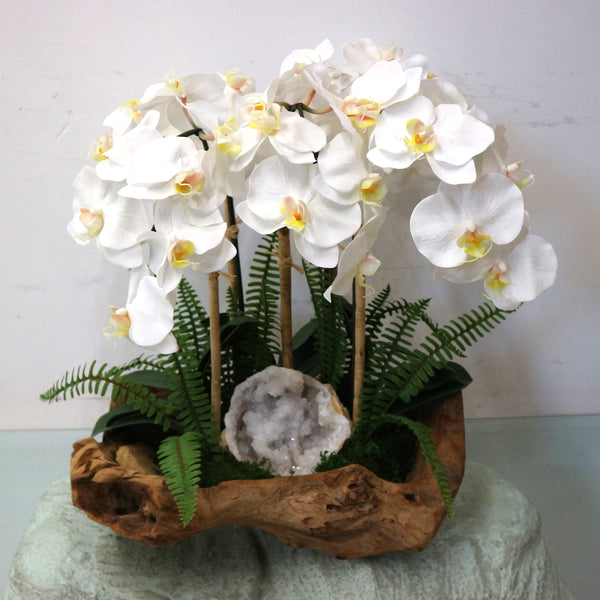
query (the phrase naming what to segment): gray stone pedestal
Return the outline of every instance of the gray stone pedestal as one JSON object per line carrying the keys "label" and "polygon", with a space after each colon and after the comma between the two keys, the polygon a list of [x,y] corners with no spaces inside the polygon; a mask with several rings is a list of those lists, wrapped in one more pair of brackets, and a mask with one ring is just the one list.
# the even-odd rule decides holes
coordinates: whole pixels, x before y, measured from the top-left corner
{"label": "gray stone pedestal", "polygon": [[55,482],[41,499],[12,564],[5,600],[386,600],[572,600],[571,594],[563,588],[542,540],[539,515],[523,495],[482,464],[469,463],[457,501],[455,518],[445,522],[434,540],[423,553],[395,553],[350,561],[341,561],[313,550],[289,548],[270,535],[259,530],[231,526],[208,531],[171,547],[153,549],[119,536],[112,531],[89,520],[85,514],[71,506],[69,482],[67,478]]}

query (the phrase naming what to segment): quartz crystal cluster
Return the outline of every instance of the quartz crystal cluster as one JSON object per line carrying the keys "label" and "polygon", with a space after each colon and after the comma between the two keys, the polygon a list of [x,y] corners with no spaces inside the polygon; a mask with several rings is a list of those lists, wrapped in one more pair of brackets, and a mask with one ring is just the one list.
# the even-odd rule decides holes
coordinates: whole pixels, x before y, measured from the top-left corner
{"label": "quartz crystal cluster", "polygon": [[333,389],[311,377],[298,371],[282,367],[270,366],[238,385],[232,397],[230,409],[225,417],[225,440],[230,450],[238,460],[260,462],[265,461],[273,472],[281,476],[295,474],[301,475],[312,473],[320,460],[321,453],[338,451],[351,433],[351,423]]}

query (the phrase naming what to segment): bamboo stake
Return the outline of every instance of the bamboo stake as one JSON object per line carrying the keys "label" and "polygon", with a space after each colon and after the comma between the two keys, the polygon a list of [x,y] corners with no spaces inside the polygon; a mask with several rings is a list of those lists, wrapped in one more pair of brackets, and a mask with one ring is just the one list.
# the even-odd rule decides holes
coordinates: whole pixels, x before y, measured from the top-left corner
{"label": "bamboo stake", "polygon": [[220,325],[218,272],[212,272],[208,274],[209,284],[209,321],[210,337],[211,359],[211,409],[216,430],[220,432],[221,428],[221,340]]}
{"label": "bamboo stake", "polygon": [[353,402],[353,413],[352,417],[354,426],[358,423],[360,411],[360,401],[365,369],[365,313],[366,309],[365,290],[360,284],[359,277],[355,277],[354,286],[355,310],[354,358]]}
{"label": "bamboo stake", "polygon": [[228,224],[227,237],[234,246],[236,250],[236,255],[228,263],[228,273],[231,277],[229,279],[229,284],[236,300],[240,311],[244,311],[244,303],[242,279],[238,243],[238,231],[233,202],[233,198],[227,195],[225,205],[226,220]]}
{"label": "bamboo stake", "polygon": [[280,274],[280,307],[281,329],[281,339],[283,366],[287,368],[293,369],[292,336],[291,284],[291,257],[290,250],[289,229],[285,227],[278,230],[279,250],[279,257],[278,262]]}

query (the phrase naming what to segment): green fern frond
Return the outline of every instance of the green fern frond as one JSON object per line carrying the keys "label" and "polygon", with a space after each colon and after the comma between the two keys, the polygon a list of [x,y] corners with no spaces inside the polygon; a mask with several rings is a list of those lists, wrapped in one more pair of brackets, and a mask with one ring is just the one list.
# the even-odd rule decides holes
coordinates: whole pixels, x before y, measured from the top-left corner
{"label": "green fern frond", "polygon": [[484,303],[478,307],[445,325],[431,335],[427,336],[419,347],[406,354],[404,361],[393,374],[392,378],[399,386],[398,395],[405,402],[416,396],[426,383],[432,378],[436,371],[440,369],[459,353],[463,353],[486,334],[492,331],[496,326],[506,319],[506,315],[512,311],[504,311],[488,303]]}
{"label": "green fern frond", "polygon": [[426,312],[431,299],[425,299],[412,302],[402,299],[391,301],[387,300],[390,290],[389,284],[373,301],[369,303],[366,313],[365,326],[367,345],[367,355],[378,342],[381,333],[388,318],[398,315],[402,318],[402,322],[413,323],[423,322],[435,327],[429,318]]}
{"label": "green fern frond", "polygon": [[423,320],[419,306],[415,305],[411,311],[404,310],[404,318],[400,321],[393,321],[371,345],[365,375],[361,408],[361,426],[370,426],[369,422],[377,421],[378,417],[390,411],[397,400],[408,403],[420,393],[424,387],[452,358],[463,355],[466,349],[505,319],[509,311],[504,311],[484,302],[484,304],[452,321],[447,325],[437,328],[414,348],[412,342],[418,322]]}
{"label": "green fern frond", "polygon": [[209,350],[210,346],[210,332],[208,326],[208,314],[204,308],[197,293],[188,281],[183,277],[178,288],[178,297],[174,315],[174,324],[173,333],[180,347],[192,349],[197,357]]}
{"label": "green fern frond", "polygon": [[331,283],[330,271],[303,261],[303,266],[313,305],[317,324],[314,334],[315,338],[315,345],[320,365],[320,377],[323,382],[328,383],[337,389],[342,379],[350,367],[350,340],[348,328],[348,322],[343,307],[343,297],[331,295],[331,303],[324,298],[323,294]]}
{"label": "green fern frond", "polygon": [[[417,326],[423,319],[425,304],[421,302],[414,303],[404,302],[402,306],[402,315],[401,319],[393,321],[374,339],[370,339],[367,345],[367,357],[361,397],[360,425],[362,426],[377,418],[389,408],[390,400],[398,397],[402,383],[397,375],[408,357]],[[384,326],[378,324],[380,317],[372,322],[374,328],[380,328]],[[377,312],[382,313],[384,309],[383,305]]]}
{"label": "green fern frond", "polygon": [[124,371],[128,370],[132,363],[119,367],[109,367],[106,363],[96,368],[96,360],[89,365],[83,365],[72,371],[67,373],[47,391],[39,396],[42,400],[50,402],[88,394],[93,395],[106,396],[110,389],[114,401],[131,405],[142,414],[153,419],[154,424],[161,425],[166,432],[173,423],[170,406],[163,399],[159,398],[146,387],[138,384],[123,377]]}
{"label": "green fern frond", "polygon": [[238,303],[238,301],[235,295],[231,286],[229,285],[226,289],[226,298],[227,312],[230,318],[232,319],[240,315],[241,313]]}
{"label": "green fern frond", "polygon": [[167,485],[175,500],[180,518],[185,529],[195,515],[196,491],[199,487],[201,472],[201,445],[200,436],[193,432],[187,432],[180,436],[171,436],[162,441],[157,453],[158,463]]}
{"label": "green fern frond", "polygon": [[428,464],[431,468],[434,476],[439,487],[442,499],[449,518],[452,518],[454,511],[452,490],[443,465],[438,455],[433,439],[431,429],[422,423],[417,422],[403,416],[387,414],[383,416],[380,422],[401,424],[409,428],[414,435],[419,443],[423,455]]}
{"label": "green fern frond", "polygon": [[259,355],[263,354],[278,355],[280,351],[280,325],[279,304],[280,300],[277,232],[264,237],[262,243],[258,245],[248,271],[248,283],[246,293],[245,314],[254,317],[257,322],[257,336],[255,350]]}

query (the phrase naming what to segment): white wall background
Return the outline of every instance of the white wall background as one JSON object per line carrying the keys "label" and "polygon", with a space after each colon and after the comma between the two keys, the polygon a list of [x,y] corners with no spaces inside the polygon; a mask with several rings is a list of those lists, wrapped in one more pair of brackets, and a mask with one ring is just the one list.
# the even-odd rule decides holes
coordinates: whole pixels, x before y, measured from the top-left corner
{"label": "white wall background", "polygon": [[[37,396],[65,371],[95,358],[115,364],[132,355],[132,348],[114,346],[101,335],[109,304],[120,304],[126,294],[125,275],[112,268],[90,247],[81,249],[66,234],[65,227],[70,217],[71,181],[86,160],[89,140],[103,133],[102,120],[120,102],[140,96],[148,85],[161,80],[170,68],[178,72],[223,71],[236,66],[256,77],[259,89],[276,77],[281,59],[295,48],[313,47],[328,36],[337,48],[344,41],[363,37],[399,43],[407,55],[424,52],[429,58],[432,70],[456,83],[469,99],[483,107],[491,118],[506,125],[512,158],[525,161],[536,174],[537,183],[525,193],[534,231],[552,242],[559,256],[559,274],[555,287],[512,317],[493,335],[479,344],[464,363],[476,381],[465,392],[468,417],[600,413],[599,316],[600,278],[598,128],[599,14],[596,0],[579,0],[577,4],[538,0],[373,0],[366,2],[305,0],[252,2],[188,0],[157,0],[5,1],[0,28],[0,144],[2,148],[0,241],[3,289],[1,303],[0,428],[88,427],[107,406],[104,400],[78,399],[51,406],[40,403]],[[431,267],[413,250],[398,256],[407,232],[404,212],[400,208],[387,226],[389,232],[377,250],[396,293],[407,297],[434,296],[433,317],[442,322],[478,303],[480,287],[459,287],[431,280]]]}

